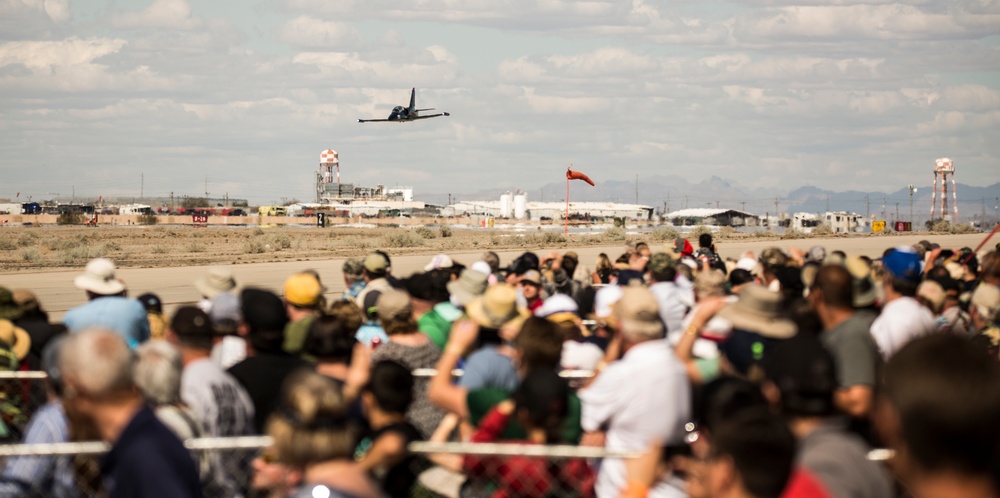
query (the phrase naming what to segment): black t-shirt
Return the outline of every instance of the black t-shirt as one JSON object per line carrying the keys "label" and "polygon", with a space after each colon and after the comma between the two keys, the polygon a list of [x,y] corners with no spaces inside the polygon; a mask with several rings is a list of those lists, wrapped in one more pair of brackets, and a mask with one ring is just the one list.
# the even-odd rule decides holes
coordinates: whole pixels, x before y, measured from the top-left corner
{"label": "black t-shirt", "polygon": [[267,419],[277,404],[284,380],[291,373],[302,368],[313,369],[312,365],[306,362],[299,357],[285,354],[264,353],[249,357],[227,370],[246,390],[252,400],[255,412],[254,417],[255,428],[258,433],[263,433]]}
{"label": "black t-shirt", "polygon": [[[412,496],[412,489],[420,473],[428,467],[425,457],[409,454],[402,461],[387,470],[384,475],[375,475],[376,478],[387,495],[393,498],[407,498]],[[359,459],[367,453],[375,441],[387,434],[394,433],[401,435],[407,444],[423,439],[421,432],[413,425],[406,421],[395,423],[373,431],[361,439],[356,448],[355,459]]]}

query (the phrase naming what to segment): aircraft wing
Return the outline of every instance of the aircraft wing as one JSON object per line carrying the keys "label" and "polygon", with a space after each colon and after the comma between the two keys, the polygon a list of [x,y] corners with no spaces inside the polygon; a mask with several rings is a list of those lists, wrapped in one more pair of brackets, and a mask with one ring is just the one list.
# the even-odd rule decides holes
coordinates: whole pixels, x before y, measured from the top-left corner
{"label": "aircraft wing", "polygon": [[[388,119],[358,119],[359,124],[360,123],[373,122],[386,122],[391,121]],[[404,121],[406,120],[390,120],[392,121]]]}
{"label": "aircraft wing", "polygon": [[444,113],[440,113],[422,116],[412,117],[407,120],[415,120],[431,118],[443,116],[450,116],[450,113],[446,112],[442,112]]}

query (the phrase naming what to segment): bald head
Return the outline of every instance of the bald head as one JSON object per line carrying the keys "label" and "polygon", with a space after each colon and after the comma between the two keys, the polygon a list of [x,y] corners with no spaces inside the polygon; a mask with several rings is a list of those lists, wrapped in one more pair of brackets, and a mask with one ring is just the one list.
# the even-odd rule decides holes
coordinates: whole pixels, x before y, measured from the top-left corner
{"label": "bald head", "polygon": [[89,329],[82,332],[70,335],[61,346],[59,356],[59,367],[67,388],[71,388],[80,394],[93,398],[104,398],[134,392],[133,370],[134,356],[126,343],[116,333],[103,329]]}
{"label": "bald head", "polygon": [[817,272],[813,288],[821,292],[823,304],[832,308],[849,309],[853,308],[853,281],[850,272],[845,268],[839,265],[825,265]]}

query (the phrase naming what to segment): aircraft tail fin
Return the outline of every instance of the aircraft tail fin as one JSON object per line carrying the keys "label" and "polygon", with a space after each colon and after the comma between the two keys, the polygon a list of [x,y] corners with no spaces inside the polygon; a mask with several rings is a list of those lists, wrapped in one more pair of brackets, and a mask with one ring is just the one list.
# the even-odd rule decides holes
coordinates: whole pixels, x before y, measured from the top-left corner
{"label": "aircraft tail fin", "polygon": [[409,106],[410,110],[415,109],[415,87],[411,89],[411,96]]}

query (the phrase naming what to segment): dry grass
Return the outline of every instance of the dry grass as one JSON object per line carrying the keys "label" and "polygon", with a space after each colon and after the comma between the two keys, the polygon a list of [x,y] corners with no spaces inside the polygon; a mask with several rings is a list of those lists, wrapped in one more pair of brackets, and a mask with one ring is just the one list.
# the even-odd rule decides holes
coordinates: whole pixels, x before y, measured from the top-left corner
{"label": "dry grass", "polygon": [[379,248],[391,249],[394,254],[467,250],[478,248],[532,248],[564,244],[571,241],[578,245],[596,245],[602,242],[597,237],[573,236],[568,240],[561,234],[549,231],[514,233],[498,230],[460,229],[444,226],[420,230],[408,228],[331,228],[321,229],[300,227],[246,228],[162,226],[133,225],[92,227],[74,226],[6,227],[0,235],[0,271],[81,267],[90,258],[102,256],[113,258],[120,267],[167,267],[229,263],[233,264],[321,259],[360,256]]}
{"label": "dry grass", "polygon": [[[567,237],[554,230],[457,229],[446,225],[421,229],[392,227],[376,228],[246,227],[122,226],[104,226],[98,227],[45,225],[41,227],[7,227],[0,229],[0,271],[83,267],[88,259],[99,256],[112,257],[120,267],[170,267],[227,263],[232,264],[311,260],[363,256],[376,248],[391,250],[393,255],[478,250],[529,250],[595,246],[624,243],[669,241],[678,234],[671,228],[661,228],[642,234],[629,234],[621,228],[611,228],[595,234],[572,234]],[[721,230],[715,234],[717,239],[728,240],[781,239],[780,235],[761,229],[753,233],[736,233]],[[697,235],[689,233],[681,235],[696,239]],[[430,232],[437,236],[426,237]]]}

